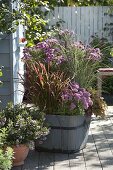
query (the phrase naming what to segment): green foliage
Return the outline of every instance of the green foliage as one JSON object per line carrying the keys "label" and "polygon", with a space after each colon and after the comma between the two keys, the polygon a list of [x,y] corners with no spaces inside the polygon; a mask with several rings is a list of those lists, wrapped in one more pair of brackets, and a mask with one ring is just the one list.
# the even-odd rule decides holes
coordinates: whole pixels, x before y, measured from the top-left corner
{"label": "green foliage", "polygon": [[2,72],[1,68],[0,71],[0,77],[3,75]]}
{"label": "green foliage", "polygon": [[[2,69],[0,69],[0,77],[3,76]],[[3,83],[2,80],[1,82],[0,80],[0,87]]]}
{"label": "green foliage", "polygon": [[[5,128],[1,128],[3,129],[0,129],[0,147],[1,149],[4,145],[6,140],[7,134],[7,130]],[[2,122],[0,120],[0,126]]]}
{"label": "green foliage", "polygon": [[86,1],[82,0],[77,0],[77,2],[74,1],[76,0],[72,0],[75,2],[75,5],[80,6],[100,6],[98,5],[103,6],[108,6],[113,4],[113,1],[111,0],[112,1],[108,0],[95,0],[97,1],[93,0],[84,0]]}
{"label": "green foliage", "polygon": [[12,27],[11,25],[12,21],[12,16],[9,6],[9,2],[5,0],[1,1],[0,2],[0,32],[6,32],[6,30],[8,34],[10,30],[8,29]]}
{"label": "green foliage", "polygon": [[113,0],[62,0],[58,1],[54,0],[50,0],[48,1],[52,4],[54,4],[54,6],[58,6],[56,5],[63,6],[100,6],[98,5],[103,6],[108,6],[113,4]]}
{"label": "green foliage", "polygon": [[[9,147],[5,148],[4,147],[6,142],[7,134],[7,129],[3,128],[1,128],[0,131],[0,170],[10,170],[12,166],[13,151],[13,149]],[[0,124],[1,126],[1,121]]]}
{"label": "green foliage", "polygon": [[105,117],[105,113],[107,108],[106,102],[102,99],[104,98],[98,96],[98,91],[97,91],[93,89],[88,90],[90,91],[92,100],[93,102],[92,108],[90,109],[92,109],[92,113],[97,116],[104,117]]}
{"label": "green foliage", "polygon": [[[44,117],[43,113],[39,113],[38,109],[33,107],[34,108],[29,108],[23,105],[21,105],[19,104],[14,106],[12,103],[9,103],[5,109],[0,112],[1,118],[0,116],[1,128],[6,128],[7,130],[6,143],[9,147],[10,146],[18,144],[29,144],[29,142],[41,137],[42,137],[48,133],[48,129],[44,126]],[[34,116],[35,114],[35,118]],[[37,114],[37,118],[36,116]]]}
{"label": "green foliage", "polygon": [[[28,46],[29,46],[35,43],[33,42],[39,41],[44,33],[45,29],[45,27],[47,24],[47,22],[45,18],[46,15],[48,10],[48,1],[26,0],[21,0],[16,4],[16,8],[11,10],[11,4],[9,5],[7,1],[4,1],[0,2],[0,32],[6,33],[10,34],[8,33],[14,32],[19,24],[19,23],[25,26],[26,30],[26,38],[28,42]],[[14,0],[14,4],[16,3],[15,0]]]}
{"label": "green foliage", "polygon": [[13,149],[9,147],[8,146],[5,152],[3,149],[0,149],[0,170],[10,170],[12,166],[13,150]]}

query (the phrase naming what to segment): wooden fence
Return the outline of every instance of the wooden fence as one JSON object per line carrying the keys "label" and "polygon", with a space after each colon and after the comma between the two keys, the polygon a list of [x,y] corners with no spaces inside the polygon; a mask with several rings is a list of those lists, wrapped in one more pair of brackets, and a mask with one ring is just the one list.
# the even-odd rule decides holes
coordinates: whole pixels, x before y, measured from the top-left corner
{"label": "wooden fence", "polygon": [[61,21],[61,20],[65,22],[62,24],[62,28],[65,29],[73,30],[76,34],[76,39],[79,40],[83,41],[87,43],[91,38],[92,35],[96,35],[94,34],[97,33],[99,37],[107,37],[109,41],[113,41],[112,24],[113,20],[113,16],[108,14],[109,7],[107,6],[97,6],[99,7],[93,6],[95,7],[55,7],[54,11],[50,12],[48,16],[49,21],[49,25],[50,27],[56,23],[56,22]]}

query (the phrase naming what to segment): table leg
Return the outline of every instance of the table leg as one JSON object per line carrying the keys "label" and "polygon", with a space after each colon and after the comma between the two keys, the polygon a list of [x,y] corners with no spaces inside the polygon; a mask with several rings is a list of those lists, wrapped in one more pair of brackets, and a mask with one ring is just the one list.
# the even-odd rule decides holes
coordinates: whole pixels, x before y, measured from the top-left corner
{"label": "table leg", "polygon": [[98,96],[101,97],[102,89],[102,77],[98,72],[97,79],[97,86],[98,92]]}

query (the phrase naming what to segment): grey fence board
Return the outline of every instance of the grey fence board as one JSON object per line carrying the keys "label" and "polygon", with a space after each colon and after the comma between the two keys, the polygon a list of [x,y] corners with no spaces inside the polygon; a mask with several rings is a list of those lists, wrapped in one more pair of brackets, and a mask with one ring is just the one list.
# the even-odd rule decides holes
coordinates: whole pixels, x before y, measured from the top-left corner
{"label": "grey fence board", "polygon": [[10,67],[9,56],[9,54],[5,53],[0,53],[0,66],[9,67]]}
{"label": "grey fence board", "polygon": [[6,95],[4,96],[0,95],[0,99],[1,103],[0,104],[0,109],[1,107],[4,108],[7,104],[7,103],[11,101],[11,95]]}
{"label": "grey fence board", "polygon": [[104,37],[108,38],[109,41],[113,41],[113,38],[111,33],[110,30],[104,30],[105,24],[108,23],[108,24],[112,23],[113,18],[109,15],[104,15],[108,12],[109,6],[93,6],[89,7],[55,7],[54,11],[53,11],[48,15],[48,19],[50,19],[49,24],[51,26],[53,25],[60,20],[62,20],[66,23],[61,24],[63,29],[68,29],[74,31],[77,35],[77,40],[80,40],[87,43],[91,38],[91,36],[95,35],[96,32],[99,36],[100,37]]}
{"label": "grey fence board", "polygon": [[[10,81],[11,77],[11,68],[9,67],[5,67],[2,69],[3,75],[4,76],[0,77],[1,81],[4,81],[2,82],[6,81]],[[9,64],[10,64],[10,63],[9,62]]]}
{"label": "grey fence board", "polygon": [[9,96],[11,92],[10,87],[10,82],[6,81],[8,82],[4,82],[2,86],[0,86],[0,96],[5,96],[9,94]]}
{"label": "grey fence board", "polygon": [[9,53],[10,51],[9,40],[7,39],[3,39],[5,40],[1,40],[0,43],[0,53]]}

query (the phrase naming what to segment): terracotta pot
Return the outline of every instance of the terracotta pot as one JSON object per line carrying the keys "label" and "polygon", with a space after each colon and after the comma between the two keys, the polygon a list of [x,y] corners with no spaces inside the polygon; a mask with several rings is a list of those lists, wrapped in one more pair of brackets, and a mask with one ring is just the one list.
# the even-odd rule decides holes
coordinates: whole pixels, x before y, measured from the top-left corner
{"label": "terracotta pot", "polygon": [[14,146],[13,149],[14,153],[13,166],[17,166],[22,165],[24,164],[24,160],[25,160],[27,156],[29,151],[29,147],[25,145],[22,145],[22,144],[18,146]]}

